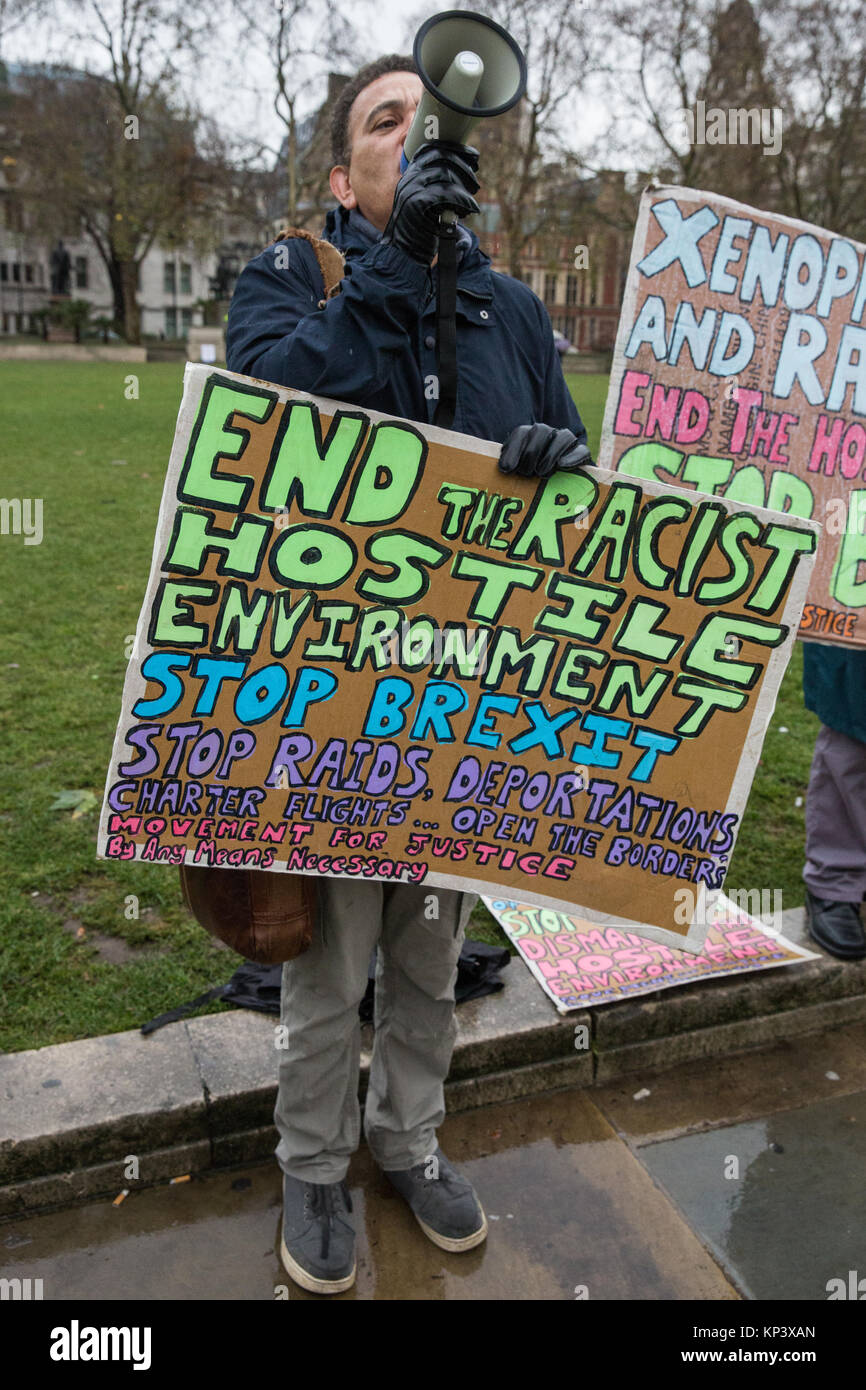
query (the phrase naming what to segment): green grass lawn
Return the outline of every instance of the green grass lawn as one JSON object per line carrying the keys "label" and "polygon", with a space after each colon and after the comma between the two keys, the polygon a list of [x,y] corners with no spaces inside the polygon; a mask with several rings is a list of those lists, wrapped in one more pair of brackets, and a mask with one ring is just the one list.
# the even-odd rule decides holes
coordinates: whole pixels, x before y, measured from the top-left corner
{"label": "green grass lawn", "polygon": [[[43,499],[43,542],[27,546],[18,535],[0,536],[0,717],[3,721],[0,790],[0,1047],[12,1051],[130,1028],[228,978],[239,958],[215,943],[183,910],[176,870],[156,865],[108,863],[94,858],[98,813],[50,809],[61,791],[86,788],[100,800],[120,705],[127,638],[134,632],[149,568],[158,506],[181,390],[182,368],[176,364],[2,363],[0,369],[3,410],[3,496]],[[800,689],[801,654],[796,649],[768,735],[728,880],[729,887],[782,889],[786,907],[803,901],[800,879],[805,811],[794,802],[804,795],[817,721],[803,710]],[[607,378],[575,375],[568,380],[596,450],[602,419]],[[484,909],[478,909],[472,935],[501,939]],[[139,399],[125,399],[125,380],[133,371],[139,380]]]}

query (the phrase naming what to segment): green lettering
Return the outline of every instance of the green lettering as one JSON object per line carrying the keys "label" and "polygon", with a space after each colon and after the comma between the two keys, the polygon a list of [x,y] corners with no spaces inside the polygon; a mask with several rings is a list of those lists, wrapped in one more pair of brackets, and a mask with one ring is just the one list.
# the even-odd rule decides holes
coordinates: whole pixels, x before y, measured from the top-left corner
{"label": "green lettering", "polygon": [[863,533],[863,524],[866,517],[866,490],[852,490],[849,494],[846,528],[841,541],[830,579],[830,592],[835,601],[846,607],[855,608],[863,607],[866,602],[866,579],[858,579],[861,564],[866,562],[866,537]]}
{"label": "green lettering", "polygon": [[468,609],[468,617],[485,622],[496,622],[515,587],[535,591],[543,576],[543,570],[460,552],[455,558],[451,572],[456,579],[480,580]]}
{"label": "green lettering", "polygon": [[567,606],[561,610],[549,605],[538,615],[533,626],[538,629],[556,633],[561,633],[595,643],[610,623],[608,618],[598,618],[589,611],[597,604],[612,610],[618,608],[624,598],[624,591],[571,578],[554,572],[548,579],[547,592],[549,597],[563,601]]}
{"label": "green lettering", "polygon": [[225,588],[222,602],[211,647],[212,651],[223,651],[233,642],[234,650],[239,654],[249,654],[257,649],[259,637],[273,596],[265,591],[256,590],[248,606],[245,587],[230,582]]}
{"label": "green lettering", "polygon": [[683,636],[666,632],[657,626],[670,611],[667,606],[646,598],[635,597],[615,634],[612,645],[615,651],[623,651],[641,658],[663,663],[668,662],[683,643]]}
{"label": "green lettering", "polygon": [[495,690],[499,688],[505,675],[518,670],[527,672],[521,677],[520,688],[522,693],[533,695],[539,694],[544,685],[547,673],[556,652],[557,644],[553,639],[535,634],[523,643],[519,629],[512,627],[502,627],[497,630],[488,659],[486,671],[482,674],[481,684]]}
{"label": "green lettering", "polygon": [[720,604],[731,601],[747,589],[755,572],[752,558],[744,552],[741,542],[747,536],[757,542],[762,530],[761,522],[751,514],[733,514],[722,524],[718,537],[719,548],[729,563],[728,574],[722,577],[703,579],[698,585],[695,592],[696,601],[708,604]]}
{"label": "green lettering", "polygon": [[674,684],[672,694],[692,701],[692,707],[676,724],[674,732],[682,736],[692,737],[700,734],[717,708],[733,712],[741,710],[749,699],[746,691],[733,691],[680,675]]}
{"label": "green lettering", "polygon": [[334,528],[301,523],[285,529],[272,547],[269,556],[269,566],[274,578],[291,588],[310,589],[333,588],[344,582],[354,567],[358,555],[351,541]]}
{"label": "green lettering", "polygon": [[374,536],[367,545],[366,552],[370,559],[390,567],[392,572],[391,577],[383,578],[370,569],[363,571],[356,584],[356,591],[364,598],[385,600],[405,606],[420,599],[428,590],[430,581],[428,570],[435,570],[443,564],[451,553],[450,549],[412,533],[395,530]]}
{"label": "green lettering", "polygon": [[626,572],[631,543],[642,493],[639,487],[623,483],[616,483],[610,487],[608,494],[586,537],[569,566],[570,571],[584,577],[591,573],[606,548],[610,548],[605,563],[603,578],[621,584]]}
{"label": "green lettering", "polygon": [[527,559],[533,556],[548,564],[561,567],[565,564],[561,529],[567,520],[573,522],[576,517],[593,506],[598,494],[597,484],[584,472],[577,470],[572,472],[558,470],[537,488],[528,512],[508,552],[511,559]]}
{"label": "green lettering", "polygon": [[188,621],[191,615],[187,605],[198,599],[202,604],[213,604],[217,586],[212,584],[164,581],[157,596],[155,612],[152,617],[149,635],[152,645],[206,645],[208,628]]}
{"label": "green lettering", "polygon": [[258,574],[271,528],[270,522],[250,517],[235,517],[231,529],[216,528],[213,523],[216,517],[211,513],[180,508],[175,516],[174,529],[162,568],[182,571],[191,574],[200,574],[204,566],[205,556],[214,551],[222,553],[216,572],[221,575],[255,578]]}
{"label": "green lettering", "polygon": [[813,554],[817,544],[817,535],[813,531],[777,523],[771,523],[760,536],[761,545],[775,552],[768,561],[746,605],[747,609],[768,613],[772,613],[782,601],[801,554]]}
{"label": "green lettering", "polygon": [[574,676],[585,677],[589,666],[602,667],[609,660],[606,653],[579,647],[569,644],[551,683],[551,693],[558,698],[581,702],[590,701],[594,688],[584,680],[575,680]]}
{"label": "green lettering", "polygon": [[717,612],[707,617],[701,625],[695,637],[680,659],[683,670],[751,689],[764,667],[756,663],[731,659],[720,659],[719,653],[727,650],[727,640],[729,635],[763,646],[774,648],[782,643],[787,635],[788,628],[757,620]]}
{"label": "green lettering", "polygon": [[262,504],[269,509],[288,508],[296,497],[301,512],[324,518],[331,515],[361,441],[367,417],[341,412],[335,413],[324,441],[319,411],[310,403],[296,400],[288,405],[269,459],[262,495]]}
{"label": "green lettering", "polygon": [[692,504],[681,498],[663,498],[652,499],[643,510],[640,526],[635,536],[633,548],[633,562],[636,575],[646,587],[663,590],[668,587],[675,571],[672,567],[662,565],[658,555],[658,532],[666,525],[683,522],[692,512]]}
{"label": "green lettering", "polygon": [[397,520],[408,506],[420,479],[427,453],[427,440],[410,424],[385,422],[373,426],[368,444],[353,480],[349,500],[342,520],[355,525],[380,525]]}
{"label": "green lettering", "polygon": [[239,427],[230,428],[228,421],[237,415],[260,423],[269,417],[277,397],[273,393],[247,390],[221,384],[218,377],[209,378],[204,389],[196,422],[193,428],[178,487],[178,497],[186,501],[212,504],[224,510],[242,511],[253,487],[252,475],[242,473],[233,478],[215,473],[214,469],[222,459],[239,460],[249,441],[249,432]]}
{"label": "green lettering", "polygon": [[672,677],[672,671],[655,670],[648,678],[645,684],[641,684],[639,667],[629,661],[614,661],[609,667],[597,697],[594,707],[604,713],[612,713],[625,698],[628,713],[634,718],[647,716],[651,713]]}

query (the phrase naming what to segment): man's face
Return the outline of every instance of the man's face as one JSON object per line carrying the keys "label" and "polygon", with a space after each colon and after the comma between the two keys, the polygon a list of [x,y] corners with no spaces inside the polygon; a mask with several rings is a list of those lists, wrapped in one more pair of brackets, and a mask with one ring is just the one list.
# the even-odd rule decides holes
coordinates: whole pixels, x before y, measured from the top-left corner
{"label": "man's face", "polygon": [[382,75],[363,89],[355,99],[349,114],[349,135],[351,154],[349,166],[335,166],[330,175],[331,190],[345,208],[356,208],[380,231],[384,231],[391,213],[395,189],[398,181],[401,150],[423,90],[420,78],[415,73],[399,71]]}

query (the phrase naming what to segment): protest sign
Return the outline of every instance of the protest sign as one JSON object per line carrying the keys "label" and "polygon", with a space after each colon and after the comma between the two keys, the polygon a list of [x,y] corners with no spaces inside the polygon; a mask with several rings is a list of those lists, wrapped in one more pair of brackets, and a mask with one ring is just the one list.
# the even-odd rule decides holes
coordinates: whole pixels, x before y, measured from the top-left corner
{"label": "protest sign", "polygon": [[[130,661],[101,818],[99,852],[105,858],[299,872],[499,893],[616,922],[698,950],[710,904],[720,888],[802,606],[817,535],[811,523],[593,470],[530,480],[497,472],[498,445],[190,364],[162,502],[150,578]],[[687,883],[695,901],[687,921],[673,922],[674,892]]]}
{"label": "protest sign", "polygon": [[808,224],[762,212],[720,196],[677,187],[649,188],[641,200],[608,397],[600,465],[643,478],[653,478],[815,519],[824,527],[799,634],[804,639],[861,647],[866,643],[866,353],[864,246]]}
{"label": "protest sign", "polygon": [[700,954],[696,955],[649,940],[622,927],[599,927],[577,916],[485,896],[483,901],[502,927],[523,960],[560,1013],[631,999],[663,989],[705,979],[720,978],[819,958],[818,954],[788,941],[776,926],[770,926],[723,894],[719,898]]}

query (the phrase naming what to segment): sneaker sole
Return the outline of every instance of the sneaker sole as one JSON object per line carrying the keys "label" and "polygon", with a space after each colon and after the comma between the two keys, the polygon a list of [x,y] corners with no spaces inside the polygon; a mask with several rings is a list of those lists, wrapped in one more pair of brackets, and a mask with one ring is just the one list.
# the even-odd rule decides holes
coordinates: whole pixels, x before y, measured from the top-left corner
{"label": "sneaker sole", "polygon": [[486,1217],[482,1209],[482,1226],[475,1232],[463,1238],[450,1238],[442,1235],[424,1222],[417,1214],[413,1212],[419,1225],[430,1240],[439,1248],[452,1253],[457,1253],[469,1250],[479,1245],[486,1239],[488,1232],[488,1225]]}
{"label": "sneaker sole", "polygon": [[334,1294],[346,1291],[354,1284],[356,1276],[356,1263],[354,1263],[350,1274],[338,1280],[327,1281],[317,1278],[308,1272],[293,1259],[289,1253],[283,1237],[281,1235],[280,1254],[283,1265],[294,1281],[307,1291],[322,1294]]}

